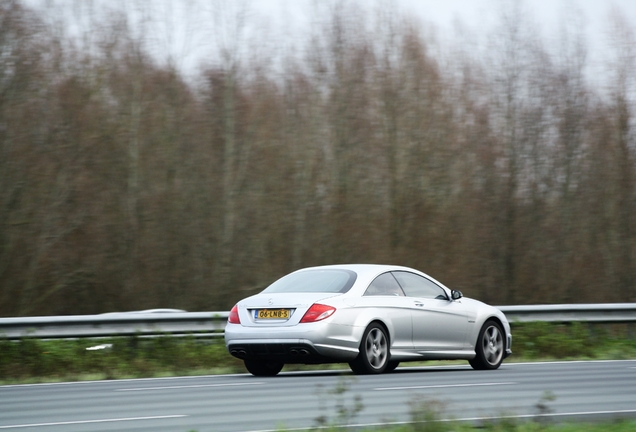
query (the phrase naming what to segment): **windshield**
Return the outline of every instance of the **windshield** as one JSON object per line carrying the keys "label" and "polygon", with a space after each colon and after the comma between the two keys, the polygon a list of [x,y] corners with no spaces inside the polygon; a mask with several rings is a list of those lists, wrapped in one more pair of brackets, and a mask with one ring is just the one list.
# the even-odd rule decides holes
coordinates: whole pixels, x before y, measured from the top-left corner
{"label": "windshield", "polygon": [[262,293],[298,293],[313,292],[336,293],[345,293],[350,289],[355,281],[357,276],[355,272],[349,270],[339,269],[320,270],[319,269],[292,273],[278,280],[265,289]]}

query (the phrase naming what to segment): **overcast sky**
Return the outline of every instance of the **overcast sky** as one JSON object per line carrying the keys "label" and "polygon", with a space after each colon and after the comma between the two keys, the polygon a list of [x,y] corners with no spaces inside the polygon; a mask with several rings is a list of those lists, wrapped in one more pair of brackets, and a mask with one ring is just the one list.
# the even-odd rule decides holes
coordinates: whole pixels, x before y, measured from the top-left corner
{"label": "overcast sky", "polygon": [[[498,12],[506,0],[388,0],[386,4],[395,3],[400,10],[406,13],[411,13],[426,21],[447,29],[453,28],[457,20],[461,20],[470,27],[479,27],[490,24],[497,18]],[[562,16],[571,12],[576,9],[580,9],[589,21],[592,31],[599,32],[607,18],[608,11],[613,7],[618,7],[631,21],[636,23],[636,0],[521,0],[522,4],[547,28],[555,28]],[[260,12],[275,17],[287,16],[305,13],[314,0],[251,0],[250,4]],[[373,5],[375,0],[359,0],[360,5]]]}
{"label": "overcast sky", "polygon": [[[536,20],[542,34],[547,37],[555,37],[558,33],[560,24],[566,16],[578,10],[583,14],[590,47],[597,50],[605,37],[610,9],[617,8],[636,28],[636,0],[521,0],[522,5],[528,10],[532,18]],[[387,0],[387,4],[395,3],[402,13],[416,17],[426,24],[432,25],[447,38],[457,32],[458,23],[474,32],[485,32],[492,28],[499,16],[500,10],[507,0]],[[313,0],[251,0],[250,4],[260,14],[270,17],[283,25],[302,26]],[[359,0],[359,5],[372,7],[376,2],[372,0]]]}
{"label": "overcast sky", "polygon": [[[588,77],[594,79],[607,61],[609,24],[611,10],[618,10],[636,33],[636,0],[357,0],[360,7],[373,9],[378,3],[391,5],[401,13],[421,21],[425,34],[433,33],[441,42],[442,47],[462,39],[483,48],[501,16],[501,9],[511,1],[519,1],[537,33],[546,44],[548,49],[557,49],[564,23],[567,18],[579,14],[583,17],[581,21],[588,49],[587,65]],[[276,27],[293,34],[307,25],[313,4],[317,0],[247,0],[254,12]]]}
{"label": "overcast sky", "polygon": [[[214,0],[145,0],[137,2],[122,0],[93,0],[109,7],[132,9],[141,7],[153,9],[158,16],[159,25],[155,28],[152,47],[160,57],[169,53],[178,66],[187,73],[192,73],[204,61],[211,59],[211,46],[214,42],[210,34],[190,30],[194,27],[209,28],[211,12],[218,2]],[[482,48],[500,17],[501,9],[512,0],[353,0],[359,7],[374,10],[379,4],[395,8],[400,13],[420,21],[425,34],[435,34],[443,46],[462,39]],[[607,60],[604,56],[606,51],[610,11],[614,8],[618,10],[636,31],[636,0],[520,0],[537,32],[547,44],[558,39],[565,18],[578,12],[582,13],[588,51],[588,68],[592,69]],[[263,43],[275,44],[279,42],[286,44],[306,29],[312,17],[313,5],[325,2],[320,0],[244,0],[252,13],[249,20],[258,27],[257,34],[270,34],[273,38],[263,38]],[[22,0],[31,5],[58,9],[65,8],[72,16],[73,10],[84,9],[91,3],[84,0]],[[238,0],[225,0],[225,5],[234,6],[242,2]],[[261,26],[268,27],[268,33],[261,32]]]}

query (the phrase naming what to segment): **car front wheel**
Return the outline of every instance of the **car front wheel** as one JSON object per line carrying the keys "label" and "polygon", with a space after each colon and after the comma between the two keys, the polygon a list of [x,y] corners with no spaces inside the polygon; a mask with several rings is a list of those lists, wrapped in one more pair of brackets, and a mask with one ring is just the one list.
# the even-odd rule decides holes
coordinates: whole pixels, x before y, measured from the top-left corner
{"label": "car front wheel", "polygon": [[355,374],[379,374],[384,372],[387,368],[390,356],[389,347],[389,341],[385,330],[379,323],[372,323],[365,331],[360,346],[359,353],[355,360],[349,363],[352,370]]}
{"label": "car front wheel", "polygon": [[475,369],[480,370],[491,370],[499,368],[503,360],[504,346],[504,339],[503,330],[498,322],[490,320],[485,323],[480,332],[475,348],[476,356],[469,361],[471,366]]}
{"label": "car front wheel", "polygon": [[252,375],[257,376],[274,376],[278,374],[282,369],[284,365],[283,363],[275,361],[268,361],[250,360],[246,359],[244,362],[246,368]]}

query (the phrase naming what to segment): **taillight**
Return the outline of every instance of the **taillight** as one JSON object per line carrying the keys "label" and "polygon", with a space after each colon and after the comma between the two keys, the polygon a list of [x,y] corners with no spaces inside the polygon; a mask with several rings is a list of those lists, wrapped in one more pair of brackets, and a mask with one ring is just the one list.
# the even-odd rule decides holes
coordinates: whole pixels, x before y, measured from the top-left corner
{"label": "taillight", "polygon": [[235,324],[240,324],[240,320],[238,312],[238,308],[236,304],[231,310],[228,317],[228,323]]}
{"label": "taillight", "polygon": [[300,321],[300,323],[305,323],[316,322],[327,318],[333,314],[337,310],[334,307],[316,303],[311,306],[304,315]]}

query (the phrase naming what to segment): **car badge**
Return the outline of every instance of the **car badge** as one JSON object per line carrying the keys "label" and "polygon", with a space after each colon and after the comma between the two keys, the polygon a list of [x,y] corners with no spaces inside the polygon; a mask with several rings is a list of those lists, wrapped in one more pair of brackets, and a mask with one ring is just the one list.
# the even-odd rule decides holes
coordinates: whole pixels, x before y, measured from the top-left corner
{"label": "car badge", "polygon": [[273,305],[274,302],[272,298],[270,298],[269,300],[268,298],[268,303],[269,305]]}

